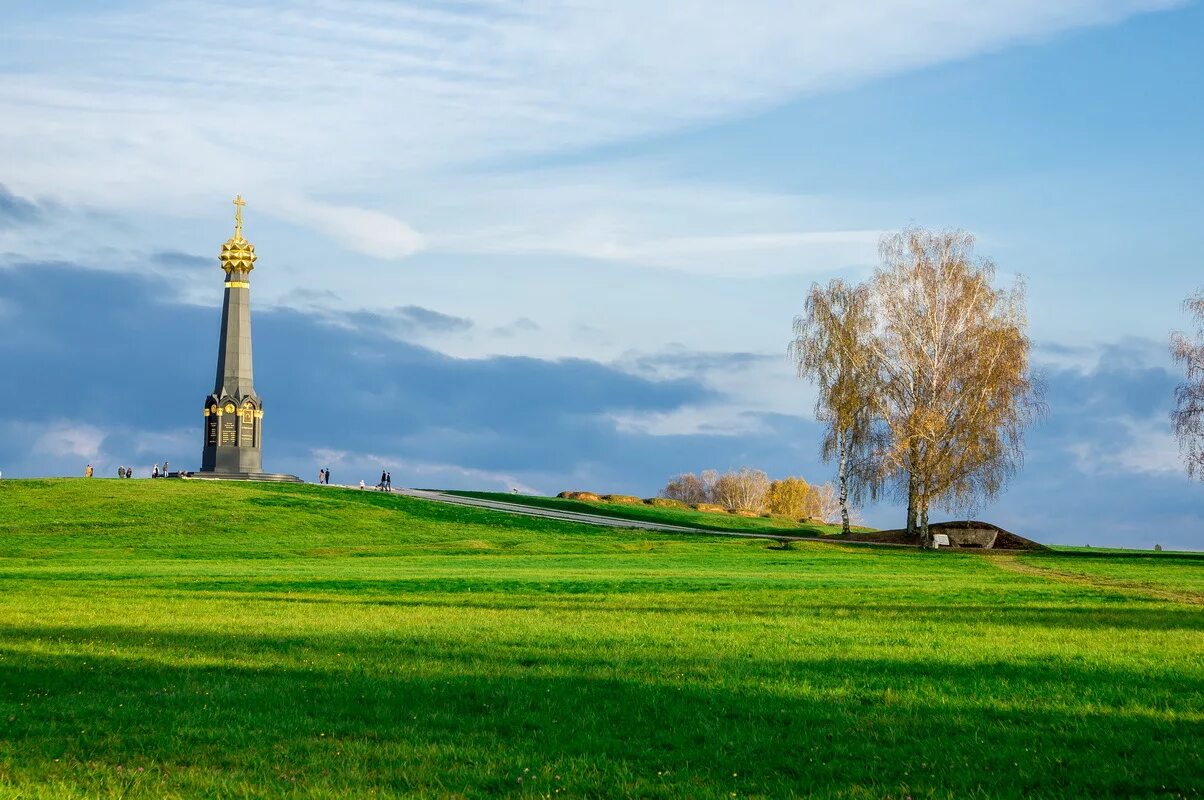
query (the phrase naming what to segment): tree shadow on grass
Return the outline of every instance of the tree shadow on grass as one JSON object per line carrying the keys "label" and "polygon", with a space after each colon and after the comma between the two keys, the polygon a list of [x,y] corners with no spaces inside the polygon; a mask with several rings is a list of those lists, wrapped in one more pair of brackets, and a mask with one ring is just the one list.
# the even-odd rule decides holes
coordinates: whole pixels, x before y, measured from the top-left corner
{"label": "tree shadow on grass", "polygon": [[[0,785],[27,791],[56,781],[82,794],[360,796],[371,793],[418,796],[547,795],[560,788],[571,797],[847,796],[854,797],[1190,796],[1204,781],[1197,747],[1199,674],[1171,677],[1152,687],[1139,672],[1116,669],[1017,663],[973,667],[915,661],[828,658],[752,663],[734,656],[707,682],[677,677],[708,665],[711,659],[665,656],[644,661],[599,649],[559,654],[554,646],[494,647],[465,638],[452,643],[405,636],[194,634],[118,627],[81,628],[9,627],[0,639]],[[87,643],[90,652],[53,655],[44,650]]]}

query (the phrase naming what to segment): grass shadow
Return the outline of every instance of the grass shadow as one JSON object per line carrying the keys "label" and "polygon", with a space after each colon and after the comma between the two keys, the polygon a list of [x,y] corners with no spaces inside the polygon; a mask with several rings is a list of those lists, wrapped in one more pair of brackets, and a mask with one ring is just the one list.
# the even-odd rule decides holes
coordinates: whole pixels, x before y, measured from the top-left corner
{"label": "grass shadow", "polygon": [[[816,658],[724,670],[724,681],[666,680],[654,667],[596,650],[584,661],[549,650],[509,652],[469,643],[438,648],[408,634],[372,637],[165,633],[118,627],[70,630],[33,626],[6,629],[0,639],[0,785],[20,790],[51,781],[79,794],[114,794],[125,771],[143,767],[140,780],[123,789],[125,796],[206,795],[363,796],[374,793],[415,796],[546,795],[558,788],[570,796],[712,797],[751,796],[1188,796],[1204,783],[1197,750],[1200,720],[1188,712],[1198,681],[1187,675],[1151,695],[1136,672],[1050,664],[1016,664],[957,667],[937,662]],[[91,643],[87,655],[37,652],[48,643]],[[1095,699],[1078,707],[1031,698],[1071,698],[1084,693]],[[139,656],[132,644],[153,638],[155,659]],[[688,661],[659,663],[686,671],[702,665]],[[1156,698],[1169,705],[1164,713],[1152,713]]]}

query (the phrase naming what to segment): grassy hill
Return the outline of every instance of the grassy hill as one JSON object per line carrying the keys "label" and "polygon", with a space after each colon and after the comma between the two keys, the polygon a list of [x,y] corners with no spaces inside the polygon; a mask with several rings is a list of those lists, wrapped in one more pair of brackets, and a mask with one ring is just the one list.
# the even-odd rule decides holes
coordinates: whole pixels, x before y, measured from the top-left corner
{"label": "grassy hill", "polygon": [[702,530],[806,536],[825,536],[838,535],[841,529],[839,525],[816,523],[800,523],[794,520],[777,517],[743,517],[731,514],[702,512],[688,508],[657,507],[644,504],[585,501],[571,499],[506,493],[471,491],[450,491],[449,494],[547,508],[606,516],[629,520],[635,520],[691,527]]}
{"label": "grassy hill", "polygon": [[1198,744],[1204,731],[1204,562],[1190,557],[935,554],[819,543],[772,550],[768,541],[617,531],[335,488],[169,481],[0,481],[0,797],[733,797],[1194,797],[1204,782]]}

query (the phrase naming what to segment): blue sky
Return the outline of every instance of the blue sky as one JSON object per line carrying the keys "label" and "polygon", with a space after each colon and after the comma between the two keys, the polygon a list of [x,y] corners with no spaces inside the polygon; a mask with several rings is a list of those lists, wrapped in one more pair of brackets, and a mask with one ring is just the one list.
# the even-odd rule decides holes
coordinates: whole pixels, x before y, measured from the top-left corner
{"label": "blue sky", "polygon": [[[248,198],[246,232],[261,254],[254,278],[257,385],[268,406],[265,465],[309,477],[323,464],[350,482],[390,466],[398,483],[555,491],[575,487],[651,494],[674,471],[749,465],[824,481],[810,387],[794,378],[783,355],[792,320],[811,281],[869,275],[879,234],[910,224],[971,229],[1006,281],[1024,275],[1038,363],[1049,381],[1050,418],[1031,432],[1026,469],[1001,497],[973,514],[1045,541],[1204,548],[1204,488],[1184,479],[1167,421],[1175,375],[1164,346],[1184,296],[1203,283],[1204,5],[1193,3],[1089,0],[883,3],[707,2],[662,9],[635,2],[313,2],[46,4],[12,6],[0,40],[0,365],[5,370],[0,465],[5,475],[76,474],[87,460],[110,472],[119,464],[199,461],[199,404],[211,382],[221,289],[215,251],[230,232],[233,193]],[[888,502],[864,511],[871,524],[896,524],[899,510]]]}

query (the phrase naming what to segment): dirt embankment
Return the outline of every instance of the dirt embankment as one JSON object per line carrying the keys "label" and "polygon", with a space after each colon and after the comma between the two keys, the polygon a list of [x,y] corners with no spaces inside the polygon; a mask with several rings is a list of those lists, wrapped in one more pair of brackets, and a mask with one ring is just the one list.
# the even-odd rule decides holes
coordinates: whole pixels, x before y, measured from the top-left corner
{"label": "dirt embankment", "polygon": [[[930,530],[934,533],[949,532],[952,541],[957,542],[954,532],[978,529],[995,533],[991,550],[1030,551],[1046,549],[1044,545],[1012,533],[989,523],[979,521],[965,520],[930,524]],[[909,535],[905,529],[894,529],[881,531],[854,533],[842,538],[848,540],[913,545],[920,544],[918,535]],[[963,545],[958,549],[982,549],[967,545]]]}

